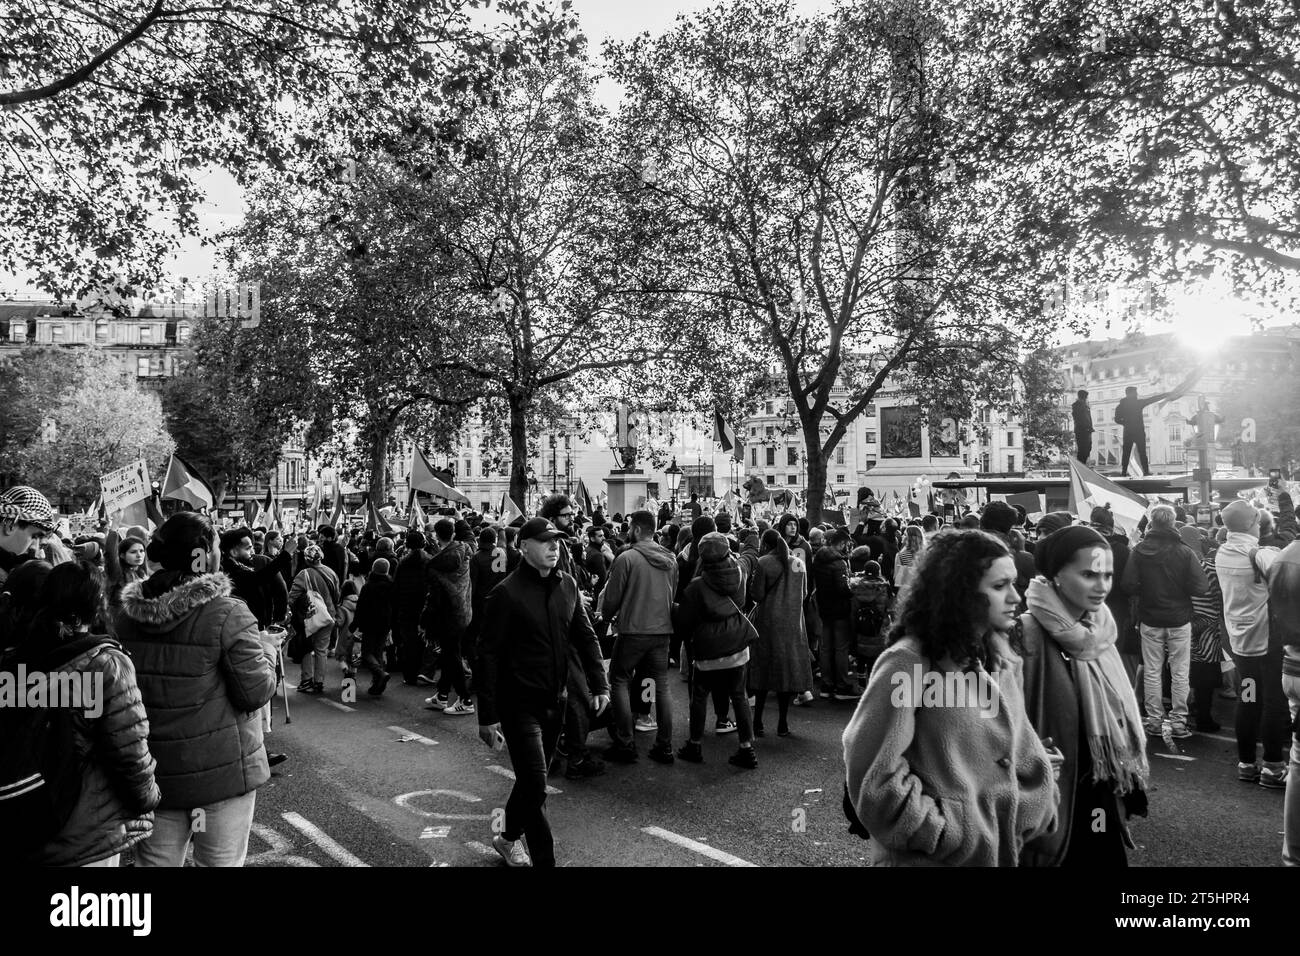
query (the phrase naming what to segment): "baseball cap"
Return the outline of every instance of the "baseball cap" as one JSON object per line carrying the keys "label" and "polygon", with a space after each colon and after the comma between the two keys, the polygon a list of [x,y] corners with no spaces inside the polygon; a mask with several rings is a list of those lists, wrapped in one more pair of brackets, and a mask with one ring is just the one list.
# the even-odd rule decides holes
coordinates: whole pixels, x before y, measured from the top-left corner
{"label": "baseball cap", "polygon": [[0,494],[0,520],[15,520],[35,525],[47,533],[54,533],[54,514],[48,500],[37,490],[29,486],[15,486]]}
{"label": "baseball cap", "polygon": [[564,535],[547,519],[539,517],[534,517],[525,522],[521,528],[518,536],[520,541],[532,539],[546,542]]}

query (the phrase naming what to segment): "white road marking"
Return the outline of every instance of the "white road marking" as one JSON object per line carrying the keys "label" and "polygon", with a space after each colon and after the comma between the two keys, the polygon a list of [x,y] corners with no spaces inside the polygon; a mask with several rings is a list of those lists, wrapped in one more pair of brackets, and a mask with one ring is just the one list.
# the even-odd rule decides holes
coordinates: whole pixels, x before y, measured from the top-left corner
{"label": "white road marking", "polygon": [[1235,737],[1230,737],[1222,735],[1209,733],[1195,732],[1193,737],[1209,739],[1235,744],[1236,740]]}
{"label": "white road marking", "polygon": [[417,742],[427,746],[435,745],[439,742],[399,726],[389,726],[387,729],[401,735],[404,741],[408,740]]}
{"label": "white road marking", "polygon": [[425,839],[446,838],[450,832],[450,826],[440,826],[436,827],[430,826],[423,829],[420,835],[420,839]]}
{"label": "white road marking", "polygon": [[[508,768],[498,765],[488,765],[485,769],[504,777],[512,781],[516,779],[515,773]],[[546,793],[552,795],[560,794],[564,792],[550,785],[546,785]]]}
{"label": "white road marking", "polygon": [[352,713],[356,710],[341,703],[327,698],[322,697],[318,698],[320,702],[327,705],[344,712]]}
{"label": "white road marking", "polygon": [[252,823],[252,832],[271,848],[266,851],[246,857],[244,865],[247,867],[272,866],[318,867],[318,864],[313,861],[291,854],[292,844],[275,830],[259,823]]}
{"label": "white road marking", "polygon": [[406,810],[424,817],[445,820],[491,820],[491,814],[457,814],[428,811],[412,805],[412,801],[417,798],[443,796],[469,803],[481,803],[483,799],[472,794],[453,790],[423,790],[399,795],[393,799],[396,804]]}
{"label": "white road marking", "polygon": [[738,867],[756,867],[757,865],[711,846],[658,827],[641,827],[642,832],[690,850],[729,866]]}
{"label": "white road marking", "polygon": [[1195,761],[1197,758],[1188,755],[1164,753],[1157,751],[1153,751],[1154,756],[1181,761]]}
{"label": "white road marking", "polygon": [[286,812],[281,815],[286,821],[301,832],[319,848],[328,855],[345,866],[354,867],[369,867],[366,863],[348,851],[305,818],[294,812]]}
{"label": "white road marking", "polygon": [[464,846],[472,849],[481,854],[495,859],[498,855],[495,850],[478,841],[467,841]]}

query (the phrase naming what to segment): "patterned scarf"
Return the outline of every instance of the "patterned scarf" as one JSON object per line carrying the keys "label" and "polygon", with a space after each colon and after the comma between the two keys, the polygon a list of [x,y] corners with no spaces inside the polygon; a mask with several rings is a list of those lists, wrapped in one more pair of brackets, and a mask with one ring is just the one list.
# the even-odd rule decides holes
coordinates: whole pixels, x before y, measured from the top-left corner
{"label": "patterned scarf", "polygon": [[1118,793],[1127,794],[1139,786],[1145,787],[1149,771],[1145,750],[1145,736],[1135,695],[1132,691],[1116,646],[1117,629],[1111,612],[1104,604],[1096,611],[1077,619],[1068,612],[1053,586],[1044,577],[1036,577],[1027,588],[1028,610],[1057,645],[1076,662],[1075,680],[1095,777],[1099,780],[1112,780]]}

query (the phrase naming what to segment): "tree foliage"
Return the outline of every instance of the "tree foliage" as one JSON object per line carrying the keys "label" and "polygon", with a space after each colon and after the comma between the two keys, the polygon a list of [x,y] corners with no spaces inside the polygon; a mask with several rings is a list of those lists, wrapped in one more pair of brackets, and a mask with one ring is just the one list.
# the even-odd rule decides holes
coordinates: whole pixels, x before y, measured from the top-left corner
{"label": "tree foliage", "polygon": [[44,491],[52,499],[88,505],[100,492],[100,476],[142,457],[147,462],[151,476],[160,477],[174,446],[164,422],[159,396],[124,379],[124,372],[106,356],[96,353],[68,355],[78,368],[61,381],[65,388],[54,394],[46,394],[44,418],[53,424],[52,432],[25,446],[17,457],[17,470],[25,482]]}
{"label": "tree foliage", "polygon": [[575,49],[577,40],[566,2],[558,12],[526,0],[498,0],[499,26],[491,29],[474,9],[488,0],[370,0],[363,4],[340,4],[330,0],[266,0],[213,4],[182,0],[122,0],[91,5],[58,0],[13,0],[0,15],[0,136],[6,148],[0,151],[0,270],[31,269],[39,286],[55,294],[153,286],[179,235],[196,233],[201,174],[215,164],[244,180],[269,169],[313,182],[341,175],[340,157],[411,141],[455,143],[465,116],[488,98],[501,71]]}
{"label": "tree foliage", "polygon": [[714,313],[749,344],[749,365],[760,377],[774,365],[799,419],[809,466],[809,517],[819,517],[830,455],[888,378],[914,390],[932,422],[948,416],[969,420],[975,398],[1007,404],[1019,351],[1045,332],[1034,279],[1055,269],[1050,255],[1028,257],[1020,210],[992,181],[992,170],[957,166],[954,157],[963,142],[980,134],[979,76],[972,76],[940,20],[916,4],[838,5],[830,14],[800,20],[782,0],[739,0],[681,20],[671,33],[607,47],[615,76],[629,90],[621,118],[625,147],[653,173],[649,193],[659,218],[676,225],[658,252],[677,267],[677,288],[714,302]]}

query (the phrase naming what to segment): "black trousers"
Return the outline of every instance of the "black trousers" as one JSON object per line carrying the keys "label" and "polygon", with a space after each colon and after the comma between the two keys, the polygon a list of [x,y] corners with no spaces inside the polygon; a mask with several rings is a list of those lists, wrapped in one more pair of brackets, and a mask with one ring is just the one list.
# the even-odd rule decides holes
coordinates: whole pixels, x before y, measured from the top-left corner
{"label": "black trousers", "polygon": [[504,838],[513,841],[525,836],[534,867],[555,867],[554,843],[545,808],[548,767],[558,741],[564,714],[563,701],[548,707],[501,713],[501,727],[515,775],[515,782],[506,804]]}
{"label": "black trousers", "polygon": [[1144,476],[1150,474],[1146,445],[1146,437],[1144,433],[1134,436],[1125,433],[1122,448],[1121,474],[1127,474],[1131,454],[1136,450],[1139,469]]}
{"label": "black trousers", "polygon": [[1091,454],[1093,441],[1093,432],[1075,432],[1077,451],[1077,460],[1081,463],[1086,463]]}

